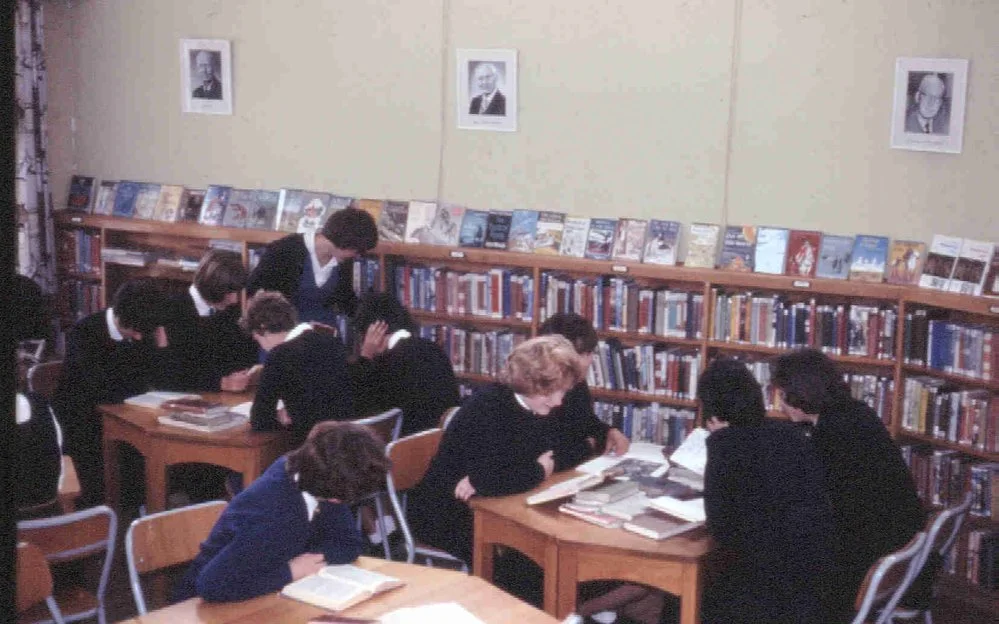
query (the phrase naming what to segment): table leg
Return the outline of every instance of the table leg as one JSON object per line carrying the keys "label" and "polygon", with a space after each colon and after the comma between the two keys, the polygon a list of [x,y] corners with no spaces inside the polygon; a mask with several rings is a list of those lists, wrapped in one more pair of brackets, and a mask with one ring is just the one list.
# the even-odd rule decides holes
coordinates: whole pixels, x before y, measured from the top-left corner
{"label": "table leg", "polygon": [[486,540],[483,513],[475,513],[474,519],[473,544],[473,574],[489,582],[493,582],[494,572],[494,545]]}
{"label": "table leg", "polygon": [[553,540],[551,549],[551,553],[546,549],[545,599],[544,603],[545,611],[561,621],[576,610],[578,584],[577,577],[577,552],[574,548],[563,545],[559,546]]}
{"label": "table leg", "polygon": [[699,621],[699,612],[701,591],[700,586],[700,566],[696,565],[685,565],[682,574],[682,584],[680,597],[681,601],[680,624],[697,624]]}
{"label": "table leg", "polygon": [[115,510],[119,510],[120,494],[120,442],[114,439],[110,439],[105,437],[103,441],[103,461],[105,500],[108,506]]}
{"label": "table leg", "polygon": [[161,453],[154,450],[145,457],[146,497],[147,514],[167,510],[167,473],[168,467],[165,463]]}

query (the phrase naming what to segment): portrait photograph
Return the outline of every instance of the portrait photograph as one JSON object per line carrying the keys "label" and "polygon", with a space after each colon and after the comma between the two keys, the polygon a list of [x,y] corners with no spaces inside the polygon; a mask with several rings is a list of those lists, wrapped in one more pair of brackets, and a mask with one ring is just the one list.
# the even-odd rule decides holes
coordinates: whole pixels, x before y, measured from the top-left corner
{"label": "portrait photograph", "polygon": [[968,63],[965,59],[898,58],[896,64],[891,132],[891,148],[956,153],[962,150]]}
{"label": "portrait photograph", "polygon": [[513,132],[517,130],[517,67],[516,50],[498,49],[457,49],[457,74],[456,103],[458,127],[464,129]]}
{"label": "portrait photograph", "polygon": [[181,85],[182,109],[184,113],[232,114],[232,98],[230,41],[224,40],[186,39],[181,41]]}

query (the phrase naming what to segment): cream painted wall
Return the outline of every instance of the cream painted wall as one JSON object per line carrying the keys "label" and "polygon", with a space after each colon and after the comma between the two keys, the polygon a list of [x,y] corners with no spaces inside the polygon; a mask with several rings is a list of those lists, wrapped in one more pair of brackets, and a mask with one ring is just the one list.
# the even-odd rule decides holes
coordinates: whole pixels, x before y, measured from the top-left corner
{"label": "cream painted wall", "polygon": [[[439,197],[478,208],[549,208],[582,214],[672,218],[684,221],[774,224],[844,233],[863,232],[929,240],[935,231],[999,240],[999,222],[989,190],[999,166],[999,122],[992,120],[999,99],[998,48],[989,34],[999,31],[999,3],[989,0],[934,0],[916,5],[906,0],[677,0],[613,2],[602,0],[371,0],[359,2],[238,0],[49,0],[45,15],[50,88],[50,156],[57,203],[74,172],[200,186],[215,182],[246,187],[301,187],[357,196],[407,199]],[[894,61],[897,56],[939,56],[971,59],[964,150],[960,155],[891,150],[888,141]],[[519,54],[520,130],[514,134],[455,129],[454,51],[457,47],[516,48]],[[179,39],[220,37],[233,42],[234,116],[187,115],[180,113]]]}

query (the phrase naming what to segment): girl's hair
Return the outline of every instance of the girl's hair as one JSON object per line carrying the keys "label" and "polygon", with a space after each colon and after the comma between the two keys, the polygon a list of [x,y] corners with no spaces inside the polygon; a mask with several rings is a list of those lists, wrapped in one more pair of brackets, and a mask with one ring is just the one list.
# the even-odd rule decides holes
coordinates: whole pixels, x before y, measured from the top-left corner
{"label": "girl's hair", "polygon": [[255,293],[250,299],[245,312],[239,322],[240,326],[246,333],[253,334],[277,333],[293,329],[297,323],[297,312],[293,305],[279,292],[262,290]]}
{"label": "girl's hair", "polygon": [[734,425],[757,425],[763,422],[766,413],[761,386],[743,363],[735,360],[721,358],[712,361],[700,376],[697,385],[697,394],[702,406],[704,420],[714,417]]}
{"label": "girl's hair", "polygon": [[370,428],[349,422],[335,421],[322,421],[314,426],[303,445],[287,454],[287,469],[290,474],[299,474],[298,485],[299,489],[321,499],[334,499],[344,502],[353,502],[384,487],[385,476],[391,465],[390,460],[385,456],[383,443]]}
{"label": "girl's hair", "polygon": [[548,335],[538,337],[525,341],[513,349],[500,376],[501,380],[508,385],[516,392],[526,396],[539,396],[548,395],[558,391],[567,391],[577,384],[583,377],[582,363],[573,345],[561,335]]}

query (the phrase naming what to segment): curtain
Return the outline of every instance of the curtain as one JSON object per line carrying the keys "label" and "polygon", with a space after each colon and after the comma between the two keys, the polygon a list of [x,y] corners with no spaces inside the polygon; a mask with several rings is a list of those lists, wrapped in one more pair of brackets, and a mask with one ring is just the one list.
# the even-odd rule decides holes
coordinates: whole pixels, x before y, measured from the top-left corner
{"label": "curtain", "polygon": [[18,237],[18,272],[33,279],[49,294],[55,291],[55,264],[52,203],[47,158],[47,138],[45,117],[47,106],[46,71],[44,59],[42,27],[43,13],[41,0],[17,0],[15,34],[16,53],[15,76],[15,92],[17,111],[15,182]]}

